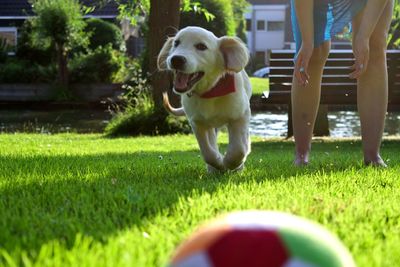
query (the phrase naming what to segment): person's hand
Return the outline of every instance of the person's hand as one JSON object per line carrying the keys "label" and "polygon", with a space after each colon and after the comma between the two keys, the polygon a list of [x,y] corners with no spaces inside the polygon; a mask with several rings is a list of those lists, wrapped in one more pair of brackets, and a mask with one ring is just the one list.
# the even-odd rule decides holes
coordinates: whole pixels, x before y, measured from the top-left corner
{"label": "person's hand", "polygon": [[369,38],[366,37],[362,35],[357,35],[354,40],[353,43],[353,52],[355,59],[355,63],[351,68],[353,71],[348,75],[352,79],[357,79],[366,71],[369,59]]}
{"label": "person's hand", "polygon": [[310,77],[308,71],[309,62],[311,58],[313,51],[314,47],[313,44],[305,44],[303,43],[298,53],[297,58],[295,64],[294,74],[298,82],[303,86],[307,85],[309,82]]}

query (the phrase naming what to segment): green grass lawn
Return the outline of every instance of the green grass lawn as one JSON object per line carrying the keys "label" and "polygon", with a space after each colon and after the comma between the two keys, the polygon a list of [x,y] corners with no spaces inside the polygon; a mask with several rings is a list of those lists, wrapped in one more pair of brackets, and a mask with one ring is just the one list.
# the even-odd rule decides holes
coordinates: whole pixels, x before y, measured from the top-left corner
{"label": "green grass lawn", "polygon": [[328,139],[316,141],[313,148],[312,164],[306,168],[296,168],[291,165],[293,150],[293,142],[274,139],[253,139],[253,150],[243,172],[216,176],[207,174],[193,135],[175,136],[107,139],[99,135],[82,135],[74,134],[56,135],[2,134],[0,141],[0,266],[163,266],[176,246],[203,221],[229,211],[251,209],[281,210],[304,216],[319,222],[338,235],[352,252],[359,266],[400,266],[400,139],[385,140],[381,153],[391,167],[383,170],[363,167],[360,142],[356,140],[336,140]]}
{"label": "green grass lawn", "polygon": [[264,92],[262,91],[268,91],[269,89],[269,80],[268,78],[264,78],[250,77],[250,81],[252,86],[253,95],[260,95]]}

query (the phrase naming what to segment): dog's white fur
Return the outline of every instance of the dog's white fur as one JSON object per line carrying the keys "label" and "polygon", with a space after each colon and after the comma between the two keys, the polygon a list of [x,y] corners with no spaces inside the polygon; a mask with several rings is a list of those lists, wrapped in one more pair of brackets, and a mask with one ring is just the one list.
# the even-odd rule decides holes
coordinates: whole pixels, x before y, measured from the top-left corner
{"label": "dog's white fur", "polygon": [[[242,168],[247,156],[250,152],[249,128],[251,87],[249,79],[244,69],[248,62],[249,56],[247,48],[239,38],[226,36],[218,38],[212,33],[202,28],[196,27],[188,27],[179,31],[176,36],[167,40],[158,56],[158,66],[160,70],[168,70],[173,71],[171,60],[173,56],[183,56],[187,60],[181,72],[188,73],[204,72],[204,76],[187,91],[183,93],[174,88],[174,92],[181,95],[182,108],[173,108],[169,103],[167,94],[164,94],[164,104],[167,110],[175,115],[186,115],[197,139],[201,152],[210,172],[215,171],[236,170]],[[211,89],[226,73],[234,74],[236,92],[220,97],[205,99],[199,96]],[[217,128],[227,125],[229,136],[229,143],[225,157],[220,154],[217,143]],[[200,50],[195,47],[199,44],[205,45],[208,49]]]}

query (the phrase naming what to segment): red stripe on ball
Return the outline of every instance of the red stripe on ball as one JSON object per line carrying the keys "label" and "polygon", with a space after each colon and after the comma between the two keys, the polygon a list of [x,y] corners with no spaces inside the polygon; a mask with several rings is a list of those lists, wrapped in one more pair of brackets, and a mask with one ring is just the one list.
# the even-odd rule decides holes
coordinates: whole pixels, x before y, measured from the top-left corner
{"label": "red stripe on ball", "polygon": [[288,253],[278,234],[274,231],[262,230],[233,230],[223,236],[212,245],[210,247],[207,251],[212,262],[215,267],[241,267],[245,266],[258,267],[282,267],[289,257]]}

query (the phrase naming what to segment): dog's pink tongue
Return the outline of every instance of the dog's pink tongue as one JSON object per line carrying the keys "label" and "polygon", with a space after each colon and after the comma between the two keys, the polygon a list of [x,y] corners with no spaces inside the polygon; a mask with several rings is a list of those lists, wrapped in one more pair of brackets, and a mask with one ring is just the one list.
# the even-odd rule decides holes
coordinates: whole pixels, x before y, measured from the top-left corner
{"label": "dog's pink tongue", "polygon": [[176,75],[174,85],[176,90],[177,89],[186,89],[188,85],[189,76],[190,76],[189,74],[185,74],[185,73],[178,72]]}

